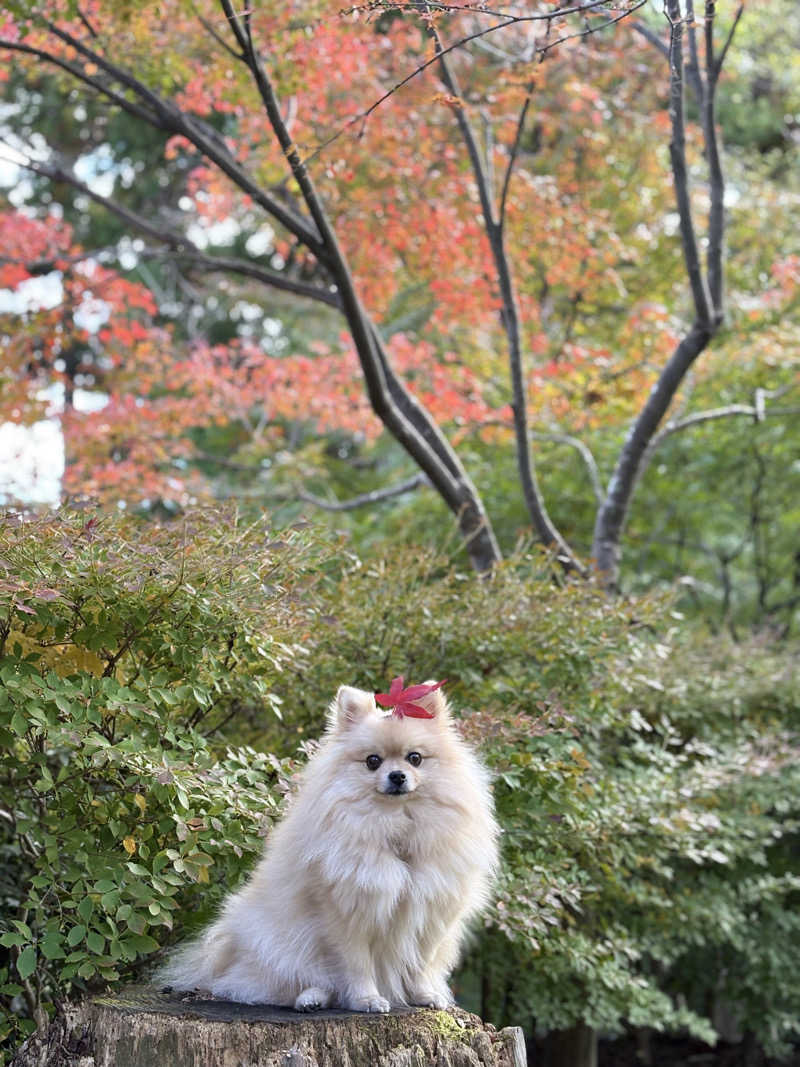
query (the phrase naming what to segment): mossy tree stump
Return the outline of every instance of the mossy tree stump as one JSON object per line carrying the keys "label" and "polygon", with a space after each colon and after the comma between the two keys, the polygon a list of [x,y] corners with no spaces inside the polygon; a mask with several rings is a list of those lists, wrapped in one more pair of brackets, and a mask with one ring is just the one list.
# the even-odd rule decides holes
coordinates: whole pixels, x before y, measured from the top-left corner
{"label": "mossy tree stump", "polygon": [[458,1009],[448,1012],[408,1009],[383,1015],[333,1011],[302,1015],[288,1010],[161,993],[149,988],[134,988],[111,997],[102,997],[68,1007],[45,1032],[35,1035],[17,1052],[11,1067],[433,1067],[525,1067],[526,1059],[521,1029],[514,1027],[497,1031],[473,1015]]}

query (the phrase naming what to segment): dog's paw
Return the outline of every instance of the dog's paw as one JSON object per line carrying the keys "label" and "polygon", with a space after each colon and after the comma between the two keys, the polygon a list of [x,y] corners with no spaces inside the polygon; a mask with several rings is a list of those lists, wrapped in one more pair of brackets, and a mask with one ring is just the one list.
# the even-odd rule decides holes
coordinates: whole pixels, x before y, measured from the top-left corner
{"label": "dog's paw", "polygon": [[299,994],[294,1003],[294,1010],[301,1012],[311,1012],[325,1009],[329,1006],[332,1000],[332,992],[315,987],[309,987]]}
{"label": "dog's paw", "polygon": [[390,1002],[384,998],[377,995],[358,998],[353,999],[347,1006],[352,1010],[373,1013],[386,1013],[390,1011],[391,1007]]}
{"label": "dog's paw", "polygon": [[435,1010],[446,1010],[452,1006],[452,1000],[443,994],[426,991],[415,992],[408,1000],[414,1006],[422,1007]]}

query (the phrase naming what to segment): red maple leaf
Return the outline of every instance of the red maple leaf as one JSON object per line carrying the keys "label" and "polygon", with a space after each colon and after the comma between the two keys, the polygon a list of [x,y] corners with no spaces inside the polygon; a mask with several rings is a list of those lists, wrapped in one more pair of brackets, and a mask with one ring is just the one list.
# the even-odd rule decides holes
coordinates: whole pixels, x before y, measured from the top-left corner
{"label": "red maple leaf", "polygon": [[404,681],[402,675],[393,679],[388,693],[377,693],[375,699],[381,706],[393,708],[393,716],[401,718],[405,715],[411,717],[432,719],[434,715],[421,706],[412,702],[435,691],[445,684],[445,680],[432,684],[420,684],[403,688]]}

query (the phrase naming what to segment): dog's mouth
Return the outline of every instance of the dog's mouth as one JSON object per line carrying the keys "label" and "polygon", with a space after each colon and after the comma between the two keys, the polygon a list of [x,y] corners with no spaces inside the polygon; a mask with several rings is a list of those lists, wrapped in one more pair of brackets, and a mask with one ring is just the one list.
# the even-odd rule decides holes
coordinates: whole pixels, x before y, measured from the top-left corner
{"label": "dog's mouth", "polygon": [[405,784],[401,785],[389,784],[386,788],[379,791],[384,795],[407,795],[410,791]]}

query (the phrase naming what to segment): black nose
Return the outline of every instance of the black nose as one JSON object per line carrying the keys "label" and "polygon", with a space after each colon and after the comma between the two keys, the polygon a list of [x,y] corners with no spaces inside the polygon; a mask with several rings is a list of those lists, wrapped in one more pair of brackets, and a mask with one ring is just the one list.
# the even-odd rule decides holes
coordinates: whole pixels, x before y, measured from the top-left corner
{"label": "black nose", "polygon": [[388,779],[394,786],[401,786],[405,784],[406,780],[406,776],[404,772],[400,771],[393,771],[388,774]]}

